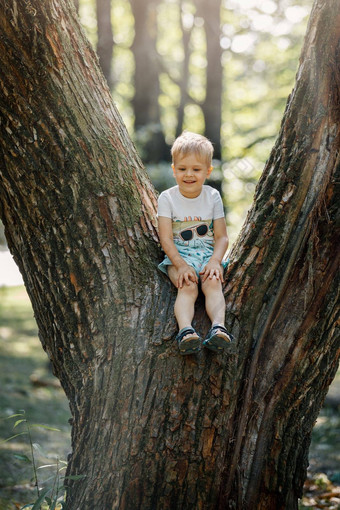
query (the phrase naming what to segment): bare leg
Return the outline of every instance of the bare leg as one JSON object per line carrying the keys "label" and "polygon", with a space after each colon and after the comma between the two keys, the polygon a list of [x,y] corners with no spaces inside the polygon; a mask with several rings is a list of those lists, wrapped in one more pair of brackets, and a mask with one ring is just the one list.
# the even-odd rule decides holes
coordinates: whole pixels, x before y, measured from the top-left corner
{"label": "bare leg", "polygon": [[[201,341],[199,336],[192,327],[191,325],[194,315],[194,307],[198,294],[198,284],[189,280],[189,283],[184,283],[182,288],[178,288],[177,296],[174,309],[176,319],[180,330],[176,338],[179,348],[180,353],[184,355],[197,353],[201,347]],[[176,285],[178,275],[176,269],[173,265],[168,268],[168,274],[173,284]]]}
{"label": "bare leg", "polygon": [[[196,283],[190,281],[189,285],[185,283],[182,288],[178,290],[177,296],[174,309],[175,316],[180,330],[191,325],[194,315],[194,307],[198,294],[198,287]],[[168,275],[174,286],[177,279],[177,269],[173,266],[169,266],[168,271]]]}
{"label": "bare leg", "polygon": [[221,280],[218,280],[215,276],[211,279],[206,279],[202,284],[202,290],[205,296],[205,305],[207,313],[213,325],[219,324],[224,326],[225,316],[225,301],[222,289],[222,285]]}
{"label": "bare leg", "polygon": [[221,281],[213,277],[212,279],[208,278],[202,284],[202,288],[206,301],[206,310],[212,323],[212,327],[203,343],[204,346],[215,352],[221,352],[232,341],[232,337],[224,327],[225,315],[225,302],[223,294]]}

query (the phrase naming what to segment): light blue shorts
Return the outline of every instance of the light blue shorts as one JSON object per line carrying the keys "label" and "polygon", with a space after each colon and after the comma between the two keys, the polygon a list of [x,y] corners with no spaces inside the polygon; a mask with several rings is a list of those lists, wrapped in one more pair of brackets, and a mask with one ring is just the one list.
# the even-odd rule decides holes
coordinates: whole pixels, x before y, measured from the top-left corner
{"label": "light blue shorts", "polygon": [[[186,263],[194,268],[198,278],[200,277],[199,272],[206,266],[210,259],[213,253],[214,249],[212,245],[205,245],[204,248],[200,247],[184,246],[179,245],[175,243],[178,251],[180,255]],[[171,261],[166,255],[164,259],[158,266],[159,269],[167,275],[167,267],[173,264]],[[220,263],[224,269],[228,266],[229,260],[225,260]]]}

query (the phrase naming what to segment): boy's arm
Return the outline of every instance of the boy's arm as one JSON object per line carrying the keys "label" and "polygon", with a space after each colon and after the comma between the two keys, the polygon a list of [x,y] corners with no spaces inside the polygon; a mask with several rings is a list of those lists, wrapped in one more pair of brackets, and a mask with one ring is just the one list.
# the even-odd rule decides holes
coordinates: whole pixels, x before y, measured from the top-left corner
{"label": "boy's arm", "polygon": [[208,277],[211,278],[215,275],[217,279],[221,279],[223,282],[223,271],[221,266],[221,262],[223,258],[228,247],[229,241],[227,233],[226,224],[224,218],[219,218],[214,221],[213,225],[214,231],[214,250],[213,254],[208,263],[203,269],[200,273],[202,276],[201,280],[204,282]]}
{"label": "boy's arm", "polygon": [[184,281],[188,284],[190,283],[190,280],[198,283],[198,279],[196,273],[192,267],[188,265],[180,255],[177,249],[173,240],[172,223],[171,218],[160,216],[158,218],[158,224],[159,236],[162,248],[171,261],[173,265],[177,270],[178,274],[177,281],[177,287],[181,288]]}

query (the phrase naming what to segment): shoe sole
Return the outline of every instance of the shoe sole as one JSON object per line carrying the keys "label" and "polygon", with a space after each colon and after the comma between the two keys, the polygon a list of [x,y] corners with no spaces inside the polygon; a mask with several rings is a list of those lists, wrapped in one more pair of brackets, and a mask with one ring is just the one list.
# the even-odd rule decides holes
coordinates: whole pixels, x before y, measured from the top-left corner
{"label": "shoe sole", "polygon": [[200,338],[194,337],[180,341],[179,348],[181,355],[185,355],[192,354],[199,352],[201,346],[201,342]]}
{"label": "shoe sole", "polygon": [[204,341],[203,343],[204,347],[205,347],[214,352],[219,352],[221,351],[228,346],[231,342],[232,341],[230,337],[223,335],[215,335],[210,338]]}

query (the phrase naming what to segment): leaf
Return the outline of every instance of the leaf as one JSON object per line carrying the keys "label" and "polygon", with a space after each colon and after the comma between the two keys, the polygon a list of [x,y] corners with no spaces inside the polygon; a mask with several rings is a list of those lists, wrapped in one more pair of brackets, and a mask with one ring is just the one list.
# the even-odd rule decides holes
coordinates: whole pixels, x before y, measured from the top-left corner
{"label": "leaf", "polygon": [[20,423],[25,422],[26,424],[27,420],[25,419],[19,419],[21,420],[17,420],[13,427],[14,428],[16,428]]}
{"label": "leaf", "polygon": [[59,429],[52,427],[41,424],[31,424],[30,427],[33,428],[42,428],[47,430],[56,431],[60,432],[60,429]]}
{"label": "leaf", "polygon": [[55,463],[53,464],[49,464],[40,466],[36,469],[41,469],[51,467],[55,467],[58,465]]}
{"label": "leaf", "polygon": [[0,441],[0,444],[3,443],[7,442],[19,436],[23,435],[27,435],[29,433],[25,432],[20,432],[22,433],[19,433],[8,438],[4,440]]}
{"label": "leaf", "polygon": [[22,454],[14,454],[14,457],[19,460],[26,462],[32,463],[31,459],[27,456]]}
{"label": "leaf", "polygon": [[45,496],[52,490],[49,488],[47,488],[42,490],[40,495],[38,499],[35,502],[33,508],[32,506],[32,510],[40,510],[41,503],[42,503],[45,498]]}
{"label": "leaf", "polygon": [[25,508],[29,508],[33,506],[35,504],[33,503],[29,504],[24,505],[26,506],[21,507],[21,509],[19,510],[24,510]]}
{"label": "leaf", "polygon": [[16,413],[18,414],[13,414],[9,416],[4,418],[5,419],[10,419],[16,417],[21,416],[21,417],[25,415],[24,413]]}

